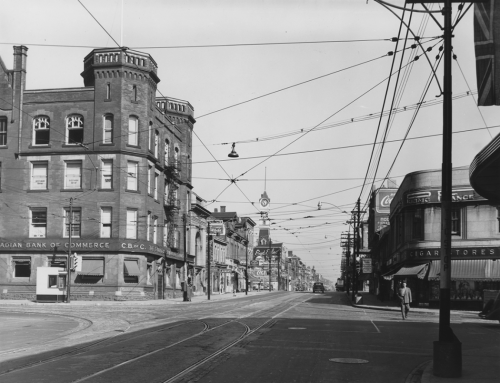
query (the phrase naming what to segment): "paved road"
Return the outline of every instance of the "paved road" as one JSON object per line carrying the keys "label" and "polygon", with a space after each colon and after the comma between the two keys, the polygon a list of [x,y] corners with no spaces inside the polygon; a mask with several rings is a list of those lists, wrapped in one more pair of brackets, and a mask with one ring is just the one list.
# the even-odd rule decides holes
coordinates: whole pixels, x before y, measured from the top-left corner
{"label": "paved road", "polygon": [[43,343],[50,342],[77,330],[85,325],[84,321],[62,316],[55,316],[32,313],[18,313],[0,312],[0,355],[12,353],[21,348],[30,347],[37,343]]}
{"label": "paved road", "polygon": [[[432,359],[432,342],[437,339],[438,317],[432,313],[413,313],[408,320],[402,321],[398,312],[375,311],[351,307],[344,293],[319,294],[274,292],[269,294],[215,302],[208,304],[194,303],[177,305],[78,307],[56,306],[51,310],[66,315],[71,308],[71,314],[92,321],[92,325],[68,336],[59,343],[42,349],[36,347],[14,356],[0,356],[0,379],[1,383],[16,382],[236,382],[243,383],[265,382],[409,382],[415,369]],[[500,326],[482,321],[470,314],[452,315],[452,325],[463,345],[464,375],[474,373],[474,366],[465,362],[477,358],[489,361],[494,373],[500,376],[498,362],[500,355]],[[30,312],[43,308],[19,308]]]}

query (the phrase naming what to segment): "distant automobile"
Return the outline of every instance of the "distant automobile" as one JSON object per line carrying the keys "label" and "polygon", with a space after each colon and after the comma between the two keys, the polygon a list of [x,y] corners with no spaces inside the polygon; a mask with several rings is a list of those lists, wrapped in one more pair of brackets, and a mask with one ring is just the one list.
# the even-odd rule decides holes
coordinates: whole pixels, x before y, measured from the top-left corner
{"label": "distant automobile", "polygon": [[325,288],[322,282],[315,282],[313,286],[313,293],[319,292],[323,293],[325,292]]}

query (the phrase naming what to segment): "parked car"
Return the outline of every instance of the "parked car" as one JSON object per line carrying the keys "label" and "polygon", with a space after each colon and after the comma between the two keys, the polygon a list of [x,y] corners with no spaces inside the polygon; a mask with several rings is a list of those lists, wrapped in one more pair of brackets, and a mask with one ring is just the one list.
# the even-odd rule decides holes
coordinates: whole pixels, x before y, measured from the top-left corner
{"label": "parked car", "polygon": [[325,291],[325,290],[324,286],[322,282],[315,282],[313,286],[313,293],[319,292],[324,293]]}

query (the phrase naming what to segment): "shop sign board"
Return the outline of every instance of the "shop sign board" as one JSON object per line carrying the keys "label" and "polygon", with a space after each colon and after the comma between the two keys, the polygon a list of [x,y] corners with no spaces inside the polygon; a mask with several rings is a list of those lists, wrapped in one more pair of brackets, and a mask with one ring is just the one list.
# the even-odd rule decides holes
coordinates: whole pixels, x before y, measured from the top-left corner
{"label": "shop sign board", "polygon": [[268,257],[271,253],[273,258],[282,256],[281,255],[282,249],[281,245],[279,246],[272,246],[271,244],[271,248],[267,247],[254,248],[254,258],[260,256],[267,260]]}
{"label": "shop sign board", "polygon": [[370,258],[363,258],[362,260],[361,258],[362,266],[362,273],[367,274],[372,273],[372,259]]}
{"label": "shop sign board", "polygon": [[[429,190],[425,190],[406,192],[403,201],[403,205],[407,206],[410,205],[416,205],[432,203],[440,203],[442,193],[440,189],[433,189]],[[465,202],[479,200],[486,200],[471,188],[461,188],[459,189],[452,189],[452,202]]]}
{"label": "shop sign board", "polygon": [[[496,247],[470,247],[466,248],[451,248],[451,259],[470,259],[472,258],[483,259],[500,258],[500,248]],[[407,254],[410,259],[440,259],[440,248],[422,248],[420,249],[416,249],[406,250]]]}
{"label": "shop sign board", "polygon": [[220,220],[211,220],[209,221],[210,227],[210,235],[221,236],[225,235],[225,228],[224,221]]}

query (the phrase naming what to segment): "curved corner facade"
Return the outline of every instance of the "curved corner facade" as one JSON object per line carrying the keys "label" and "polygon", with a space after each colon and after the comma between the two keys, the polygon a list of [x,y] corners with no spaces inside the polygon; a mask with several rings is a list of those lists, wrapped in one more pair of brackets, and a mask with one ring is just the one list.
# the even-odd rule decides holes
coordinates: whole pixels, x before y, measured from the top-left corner
{"label": "curved corner facade", "polygon": [[[390,213],[390,233],[386,238],[388,250],[382,262],[383,292],[387,297],[392,296],[400,281],[406,279],[415,296],[413,301],[422,306],[438,306],[439,292],[441,219],[441,170],[431,170],[411,173],[406,176],[391,202]],[[472,310],[481,309],[485,290],[500,290],[500,217],[498,208],[474,190],[469,183],[469,168],[463,167],[453,169],[452,180],[453,193],[452,228],[452,282],[451,291],[452,307]]]}
{"label": "curved corner facade", "polygon": [[470,184],[478,194],[496,203],[500,203],[500,177],[498,176],[500,173],[500,133],[484,148],[476,155],[470,166]]}

